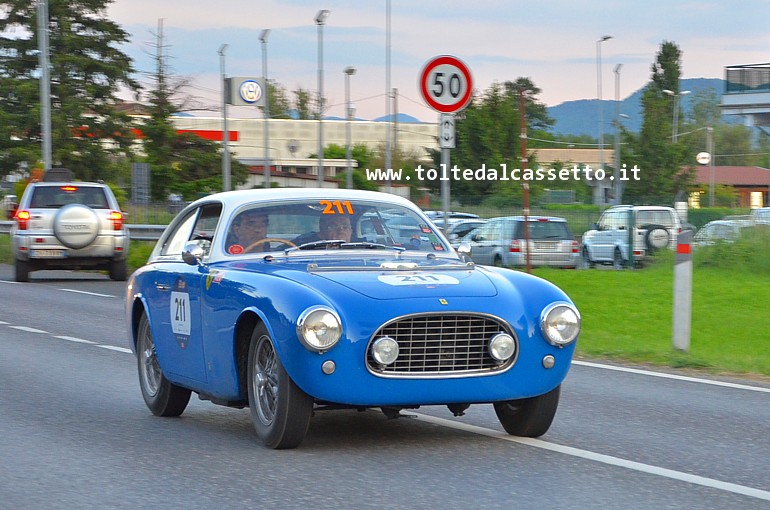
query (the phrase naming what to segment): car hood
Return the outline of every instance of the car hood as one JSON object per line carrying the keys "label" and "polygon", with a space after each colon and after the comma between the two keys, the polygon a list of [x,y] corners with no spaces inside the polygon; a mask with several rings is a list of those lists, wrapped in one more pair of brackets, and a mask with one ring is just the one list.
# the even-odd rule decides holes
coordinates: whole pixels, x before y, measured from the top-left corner
{"label": "car hood", "polygon": [[337,284],[369,298],[387,300],[429,297],[451,298],[458,297],[491,297],[497,295],[498,290],[490,278],[472,264],[468,265],[460,262],[448,263],[437,261],[430,263],[416,263],[408,260],[400,261],[385,259],[376,262],[369,259],[365,265],[351,265],[349,261],[339,260],[291,261],[276,261],[270,264],[273,274],[296,281],[309,287],[322,288],[329,284]]}

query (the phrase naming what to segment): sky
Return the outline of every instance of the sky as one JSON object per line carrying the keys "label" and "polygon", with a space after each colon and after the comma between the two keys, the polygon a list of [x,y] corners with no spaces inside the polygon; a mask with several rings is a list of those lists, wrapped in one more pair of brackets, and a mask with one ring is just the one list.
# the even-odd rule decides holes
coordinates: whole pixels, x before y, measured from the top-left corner
{"label": "sky", "polygon": [[[474,89],[482,92],[495,82],[502,82],[526,76],[542,91],[537,98],[550,107],[567,101],[599,98],[598,70],[600,66],[602,99],[615,99],[615,67],[619,64],[620,99],[628,96],[649,82],[651,65],[663,41],[675,42],[682,52],[682,78],[724,78],[724,66],[770,62],[770,1],[678,0],[615,1],[580,0],[525,2],[502,0],[390,0],[391,40],[391,87],[398,89],[397,111],[432,123],[439,115],[425,104],[418,89],[419,76],[426,63],[437,55],[454,55],[471,69]],[[150,84],[147,76],[154,71],[154,48],[161,18],[170,73],[192,80],[189,92],[215,111],[220,103],[220,46],[228,44],[224,61],[227,76],[262,76],[262,47],[258,37],[263,29],[271,29],[267,45],[268,77],[292,91],[299,88],[317,92],[319,32],[313,19],[321,8],[331,11],[323,29],[323,90],[330,106],[325,115],[343,117],[345,100],[344,69],[350,65],[357,69],[350,82],[351,96],[358,118],[371,119],[386,114],[386,0],[115,0],[108,6],[107,15],[131,35],[131,43],[121,49],[133,58],[140,82]],[[251,117],[250,107],[230,108],[230,116]],[[596,42],[605,35],[613,37],[601,43]]]}

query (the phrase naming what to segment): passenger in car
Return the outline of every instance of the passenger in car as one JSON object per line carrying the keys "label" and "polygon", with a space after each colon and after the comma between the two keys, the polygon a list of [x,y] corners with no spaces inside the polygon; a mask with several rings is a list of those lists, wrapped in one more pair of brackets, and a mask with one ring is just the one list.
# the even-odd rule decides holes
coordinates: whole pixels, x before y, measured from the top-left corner
{"label": "passenger in car", "polygon": [[350,217],[346,215],[331,215],[323,214],[319,220],[319,230],[308,234],[304,234],[295,239],[293,242],[298,245],[325,240],[340,240],[346,242],[350,242],[352,238],[352,227]]}

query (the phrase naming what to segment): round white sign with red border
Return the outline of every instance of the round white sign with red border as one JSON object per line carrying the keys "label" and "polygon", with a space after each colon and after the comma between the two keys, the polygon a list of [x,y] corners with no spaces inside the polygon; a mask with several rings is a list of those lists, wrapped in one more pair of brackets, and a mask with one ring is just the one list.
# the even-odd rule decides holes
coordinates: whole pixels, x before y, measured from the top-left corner
{"label": "round white sign with red border", "polygon": [[466,107],[471,100],[473,83],[470,71],[466,64],[456,57],[449,55],[441,55],[433,58],[424,66],[420,76],[420,91],[423,98],[430,107],[441,113],[452,113],[460,111]]}

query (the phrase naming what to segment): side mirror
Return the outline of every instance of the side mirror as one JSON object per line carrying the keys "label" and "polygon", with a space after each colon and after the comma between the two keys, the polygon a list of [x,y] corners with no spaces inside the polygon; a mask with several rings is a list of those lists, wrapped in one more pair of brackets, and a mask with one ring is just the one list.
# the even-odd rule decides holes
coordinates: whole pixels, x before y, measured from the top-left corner
{"label": "side mirror", "polygon": [[189,265],[201,265],[204,254],[203,248],[197,241],[191,241],[186,243],[183,249],[182,253],[182,257],[185,263]]}
{"label": "side mirror", "polygon": [[472,248],[470,244],[466,242],[462,242],[458,247],[456,251],[464,261],[469,261],[471,258]]}

